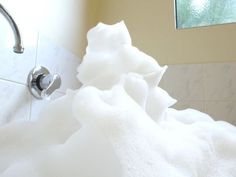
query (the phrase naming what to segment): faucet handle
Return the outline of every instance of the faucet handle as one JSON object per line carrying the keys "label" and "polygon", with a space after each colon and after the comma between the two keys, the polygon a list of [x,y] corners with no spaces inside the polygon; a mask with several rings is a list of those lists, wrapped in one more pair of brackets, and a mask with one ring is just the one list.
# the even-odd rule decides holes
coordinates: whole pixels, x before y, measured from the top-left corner
{"label": "faucet handle", "polygon": [[[46,98],[50,96],[56,89],[60,88],[61,84],[61,79],[59,75],[57,74],[53,75],[52,77],[52,75],[48,75],[42,78],[39,84],[41,85],[41,88],[44,88],[41,93],[41,95],[44,99],[45,96]],[[46,85],[46,89],[45,87]]]}
{"label": "faucet handle", "polygon": [[60,88],[61,84],[61,79],[59,75],[58,74],[52,75],[49,72],[45,67],[40,66],[35,68],[29,73],[28,78],[28,86],[29,90],[34,97],[38,99],[42,99],[47,98],[57,89]]}

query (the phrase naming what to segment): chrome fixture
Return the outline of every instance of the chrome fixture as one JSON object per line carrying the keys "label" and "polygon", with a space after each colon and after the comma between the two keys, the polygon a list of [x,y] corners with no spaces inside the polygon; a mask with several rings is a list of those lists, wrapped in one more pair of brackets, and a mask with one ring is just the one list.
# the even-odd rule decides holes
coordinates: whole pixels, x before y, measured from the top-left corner
{"label": "chrome fixture", "polygon": [[22,53],[24,52],[24,48],[23,47],[20,33],[18,28],[17,25],[12,17],[4,7],[0,4],[0,12],[6,19],[10,25],[14,34],[15,42],[15,46],[14,44],[13,51],[16,53]]}
{"label": "chrome fixture", "polygon": [[40,67],[36,67],[29,73],[28,78],[28,86],[29,90],[34,97],[38,99],[41,99],[48,98],[56,89],[60,88],[61,84],[61,79],[59,75],[58,74],[52,75],[49,72],[45,67],[39,66]]}

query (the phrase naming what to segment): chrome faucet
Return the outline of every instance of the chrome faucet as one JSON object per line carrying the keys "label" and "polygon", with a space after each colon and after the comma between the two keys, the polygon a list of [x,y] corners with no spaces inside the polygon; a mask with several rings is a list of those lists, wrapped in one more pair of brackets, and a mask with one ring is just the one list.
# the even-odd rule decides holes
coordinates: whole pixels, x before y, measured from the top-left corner
{"label": "chrome faucet", "polygon": [[15,46],[14,44],[13,51],[16,53],[22,53],[24,52],[24,48],[23,47],[20,33],[17,25],[12,17],[4,7],[0,4],[0,12],[6,19],[10,25],[14,34],[15,42]]}
{"label": "chrome faucet", "polygon": [[40,66],[38,66],[31,70],[28,76],[28,87],[30,92],[34,97],[38,99],[42,99],[49,98],[49,97],[56,89],[60,88],[61,84],[61,79],[59,75],[57,74],[51,75],[47,68]]}

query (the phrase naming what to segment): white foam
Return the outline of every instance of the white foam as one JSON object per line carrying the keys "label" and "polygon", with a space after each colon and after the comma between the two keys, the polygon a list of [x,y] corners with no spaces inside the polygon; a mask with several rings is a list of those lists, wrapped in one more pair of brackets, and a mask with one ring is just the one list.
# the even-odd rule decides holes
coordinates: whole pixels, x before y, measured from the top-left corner
{"label": "white foam", "polygon": [[41,115],[41,119],[34,123],[14,123],[0,127],[0,177],[7,177],[89,177],[186,177],[236,177],[236,127],[225,122],[216,122],[206,114],[191,109],[179,111],[168,108],[177,101],[170,97],[167,92],[157,86],[167,67],[162,67],[152,58],[132,46],[128,31],[124,23],[120,22],[114,25],[107,25],[100,23],[88,32],[88,46],[82,63],[78,69],[78,78],[83,84],[81,89],[67,92],[66,96],[53,102]]}

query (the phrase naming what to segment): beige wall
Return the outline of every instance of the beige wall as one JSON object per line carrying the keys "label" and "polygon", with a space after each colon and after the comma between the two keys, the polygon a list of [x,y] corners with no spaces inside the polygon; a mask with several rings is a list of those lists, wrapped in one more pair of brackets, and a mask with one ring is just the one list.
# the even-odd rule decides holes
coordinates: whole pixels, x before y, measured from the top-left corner
{"label": "beige wall", "polygon": [[219,62],[232,61],[236,61],[236,25],[232,24],[228,25],[221,25],[209,27],[187,29],[185,30],[175,30],[174,11],[174,6],[173,4],[174,0],[100,0],[100,21],[111,24],[121,20],[124,20],[129,30],[133,40],[134,45],[135,45],[142,50],[156,58],[161,64],[193,63]]}

